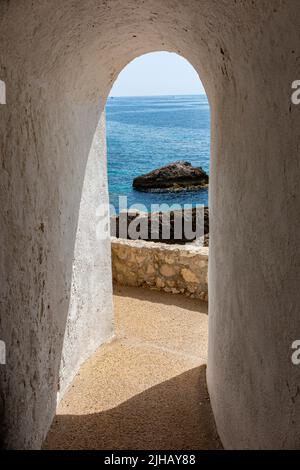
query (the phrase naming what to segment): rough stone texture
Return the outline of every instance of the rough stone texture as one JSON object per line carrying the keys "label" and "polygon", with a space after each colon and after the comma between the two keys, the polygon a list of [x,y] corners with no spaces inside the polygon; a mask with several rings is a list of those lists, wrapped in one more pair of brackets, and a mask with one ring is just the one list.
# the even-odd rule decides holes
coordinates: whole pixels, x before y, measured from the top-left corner
{"label": "rough stone texture", "polygon": [[101,347],[84,365],[65,394],[43,448],[48,450],[95,449],[123,450],[130,449],[182,449],[218,449],[222,447],[216,431],[206,385],[207,335],[208,331],[207,304],[200,301],[144,289],[117,286],[115,290],[114,300],[116,328],[116,336],[115,340]]}
{"label": "rough stone texture", "polygon": [[182,294],[194,298],[198,298],[204,301],[208,301],[208,287],[207,283],[208,267],[208,248],[195,247],[190,245],[182,246],[175,245],[171,246],[160,243],[128,240],[112,238],[112,266],[113,278],[116,283],[127,286],[146,287],[153,289],[175,294]]}
{"label": "rough stone texture", "polygon": [[[88,291],[104,302],[92,311],[99,316],[99,343],[111,335],[111,278],[109,266],[110,249],[106,243],[89,244],[86,224],[93,223],[93,209],[88,209],[90,217],[79,217],[83,187],[93,189],[100,199],[106,197],[105,153],[100,151],[98,173],[87,170],[96,157],[92,143],[109,90],[122,68],[135,57],[154,50],[169,50],[183,55],[198,71],[208,94],[212,115],[212,143],[209,193],[211,214],[209,276],[210,307],[209,326],[208,386],[220,436],[226,448],[298,448],[300,439],[300,405],[299,392],[300,368],[291,365],[290,345],[299,335],[299,268],[300,264],[299,237],[300,226],[299,141],[300,107],[291,105],[291,82],[299,78],[300,11],[298,0],[147,0],[31,0],[1,0],[0,5],[0,79],[6,83],[7,104],[0,107],[0,157],[1,161],[0,208],[0,288],[1,310],[0,338],[6,342],[8,365],[0,368],[3,446],[13,448],[39,448],[55,412],[63,342],[70,304],[75,305]],[[76,271],[77,294],[71,299],[72,276],[75,242],[79,234],[85,242],[80,257],[90,268]],[[94,324],[87,307],[76,311]],[[89,346],[90,336],[86,335],[79,343],[81,348]],[[89,254],[93,248],[97,260],[94,267]],[[71,335],[75,349],[77,339]],[[78,227],[78,219],[86,221]]]}

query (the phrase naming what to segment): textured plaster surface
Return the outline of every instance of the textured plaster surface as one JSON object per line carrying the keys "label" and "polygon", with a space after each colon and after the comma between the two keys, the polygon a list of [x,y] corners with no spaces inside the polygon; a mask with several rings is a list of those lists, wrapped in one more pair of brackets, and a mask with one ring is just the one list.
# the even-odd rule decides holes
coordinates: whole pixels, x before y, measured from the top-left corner
{"label": "textured plaster surface", "polygon": [[[69,383],[81,362],[94,348],[112,335],[110,252],[106,243],[93,244],[89,223],[93,224],[94,205],[84,204],[93,193],[106,198],[106,176],[103,150],[95,149],[95,135],[109,90],[122,68],[135,57],[154,50],[169,50],[183,55],[199,73],[208,93],[212,114],[212,148],[210,178],[210,208],[211,214],[209,284],[210,298],[208,383],[212,405],[221,439],[227,448],[299,448],[300,434],[299,369],[290,363],[290,345],[299,335],[299,265],[300,194],[299,179],[299,134],[300,108],[291,105],[291,82],[299,78],[300,11],[298,0],[125,0],[31,0],[1,0],[0,5],[0,78],[7,86],[7,105],[0,107],[0,157],[1,161],[0,208],[0,288],[1,310],[0,337],[7,344],[7,366],[1,369],[1,436],[4,446],[10,448],[39,448],[55,413],[58,389]],[[99,303],[91,307],[90,296]],[[97,172],[91,171],[98,157]],[[95,254],[95,266],[91,257],[92,248]]]}
{"label": "textured plaster surface", "polygon": [[208,327],[207,304],[197,301],[163,293],[155,293],[145,289],[116,287],[114,299],[116,322],[116,339],[98,350],[84,365],[63,398],[45,444],[44,448],[51,449],[220,449],[221,445],[216,431],[208,395],[205,376],[207,353],[207,333]]}

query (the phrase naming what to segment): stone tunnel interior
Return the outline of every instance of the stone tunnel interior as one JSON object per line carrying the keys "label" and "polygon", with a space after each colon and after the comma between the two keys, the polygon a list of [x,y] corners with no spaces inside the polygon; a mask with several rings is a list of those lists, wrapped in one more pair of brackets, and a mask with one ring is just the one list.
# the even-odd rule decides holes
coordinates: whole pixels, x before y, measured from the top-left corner
{"label": "stone tunnel interior", "polygon": [[298,61],[300,12],[296,0],[222,0],[164,0],[143,0],[32,1],[30,9],[26,0],[7,0],[0,2],[0,78],[6,85],[6,104],[1,106],[0,134],[1,178],[1,281],[0,286],[1,308],[0,335],[7,347],[7,366],[0,368],[1,390],[0,401],[2,446],[11,449],[39,449],[53,420],[57,404],[81,365],[98,347],[111,339],[113,331],[110,242],[95,243],[95,213],[100,196],[103,203],[108,203],[104,107],[111,86],[124,66],[136,57],[157,50],[175,52],[185,57],[194,67],[203,81],[211,107],[211,133],[210,201],[211,213],[209,275],[209,331],[207,383],[218,432],[224,448],[299,448],[299,403],[296,399],[299,373],[289,360],[290,347],[298,330],[299,280],[299,166],[298,107],[291,107],[290,85],[300,71]]}

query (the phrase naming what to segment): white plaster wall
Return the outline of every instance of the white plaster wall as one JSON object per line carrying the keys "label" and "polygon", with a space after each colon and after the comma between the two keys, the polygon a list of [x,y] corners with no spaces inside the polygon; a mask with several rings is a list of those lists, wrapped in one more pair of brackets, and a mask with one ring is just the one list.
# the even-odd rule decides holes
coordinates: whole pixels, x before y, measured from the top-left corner
{"label": "white plaster wall", "polygon": [[112,337],[113,333],[113,318],[110,243],[109,232],[106,240],[100,240],[97,234],[97,225],[99,221],[100,207],[108,204],[106,146],[105,121],[105,113],[103,112],[95,133],[88,158],[83,187],[75,245],[72,272],[71,296],[62,351],[59,390],[59,396],[62,396],[65,390],[82,364],[99,346]]}
{"label": "white plaster wall", "polygon": [[[299,313],[300,295],[298,287],[300,258],[298,238],[299,227],[299,136],[300,109],[290,105],[290,83],[299,77],[300,12],[297,0],[150,0],[146,2],[139,0],[38,0],[3,0],[0,4],[0,76],[8,90],[7,105],[0,107],[1,208],[0,297],[1,301],[0,336],[7,343],[8,365],[0,369],[2,432],[3,446],[13,448],[39,448],[55,412],[62,354],[64,358],[60,387],[64,388],[85,356],[111,334],[109,251],[105,244],[95,254],[95,266],[102,274],[92,272],[91,245],[88,240],[92,230],[84,210],[97,190],[89,184],[89,168],[94,168],[96,155],[91,149],[105,99],[114,80],[125,64],[140,54],[156,50],[169,50],[182,54],[199,72],[208,93],[212,112],[212,160],[210,190],[211,221],[210,232],[210,323],[208,385],[218,429],[226,448],[299,448],[300,429],[299,388],[300,370],[290,364],[290,345],[299,335]],[[88,322],[83,331],[90,332],[94,324],[99,330],[99,336],[80,333],[85,317]],[[99,303],[88,316],[90,295]],[[105,188],[104,170],[98,188]]]}

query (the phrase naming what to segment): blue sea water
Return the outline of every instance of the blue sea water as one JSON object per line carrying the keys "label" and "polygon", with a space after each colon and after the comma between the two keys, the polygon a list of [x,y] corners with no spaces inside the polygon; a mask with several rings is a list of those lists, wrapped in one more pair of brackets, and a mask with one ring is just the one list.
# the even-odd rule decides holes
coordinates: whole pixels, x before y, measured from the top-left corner
{"label": "blue sea water", "polygon": [[206,95],[183,96],[129,97],[117,97],[108,99],[106,110],[107,125],[108,169],[110,203],[118,209],[118,196],[127,196],[129,206],[136,204],[144,204],[149,212],[152,204],[203,204],[208,205],[208,189],[170,193],[147,193],[135,191],[132,187],[133,178],[175,161],[182,160],[189,161],[195,166],[200,166],[209,173],[210,145],[210,110]]}

